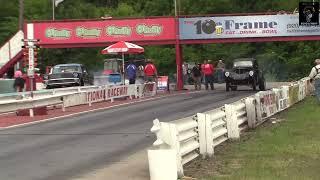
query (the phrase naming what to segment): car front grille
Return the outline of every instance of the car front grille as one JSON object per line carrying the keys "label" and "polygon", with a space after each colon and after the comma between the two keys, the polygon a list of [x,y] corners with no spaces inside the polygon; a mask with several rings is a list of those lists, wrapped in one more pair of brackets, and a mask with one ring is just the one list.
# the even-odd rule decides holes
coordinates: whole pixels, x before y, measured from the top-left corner
{"label": "car front grille", "polygon": [[249,72],[251,70],[247,69],[235,69],[234,72],[238,74],[244,74]]}

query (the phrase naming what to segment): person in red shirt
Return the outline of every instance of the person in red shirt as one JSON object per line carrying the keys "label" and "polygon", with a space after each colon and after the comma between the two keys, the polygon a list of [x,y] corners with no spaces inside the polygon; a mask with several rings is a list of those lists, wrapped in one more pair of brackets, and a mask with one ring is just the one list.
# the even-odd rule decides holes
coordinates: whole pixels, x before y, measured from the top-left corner
{"label": "person in red shirt", "polygon": [[212,64],[211,65],[211,60],[205,60],[203,65],[202,66],[202,70],[205,80],[205,87],[207,91],[208,89],[208,84],[210,84],[211,91],[212,90],[214,90],[213,78],[214,68]]}
{"label": "person in red shirt", "polygon": [[145,81],[153,82],[157,82],[157,70],[152,60],[148,60],[146,66],[144,68]]}

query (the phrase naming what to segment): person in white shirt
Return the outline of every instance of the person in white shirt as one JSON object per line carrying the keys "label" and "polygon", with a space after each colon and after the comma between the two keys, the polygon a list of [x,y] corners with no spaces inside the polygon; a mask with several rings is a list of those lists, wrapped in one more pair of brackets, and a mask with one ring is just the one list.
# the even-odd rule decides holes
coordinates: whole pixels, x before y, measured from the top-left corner
{"label": "person in white shirt", "polygon": [[316,59],[315,62],[316,66],[312,68],[310,74],[309,73],[309,78],[314,81],[315,93],[315,94],[317,98],[319,103],[320,103],[320,59]]}

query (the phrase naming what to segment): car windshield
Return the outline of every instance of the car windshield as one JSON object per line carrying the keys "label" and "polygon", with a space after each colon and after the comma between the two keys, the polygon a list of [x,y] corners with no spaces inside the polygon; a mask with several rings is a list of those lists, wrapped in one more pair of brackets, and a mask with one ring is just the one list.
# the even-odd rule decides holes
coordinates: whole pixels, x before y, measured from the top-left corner
{"label": "car windshield", "polygon": [[233,67],[252,67],[253,66],[253,62],[251,61],[236,61],[235,63],[234,61]]}
{"label": "car windshield", "polygon": [[69,73],[76,72],[80,72],[80,66],[73,65],[75,66],[55,66],[53,69],[52,73],[64,73],[71,72]]}

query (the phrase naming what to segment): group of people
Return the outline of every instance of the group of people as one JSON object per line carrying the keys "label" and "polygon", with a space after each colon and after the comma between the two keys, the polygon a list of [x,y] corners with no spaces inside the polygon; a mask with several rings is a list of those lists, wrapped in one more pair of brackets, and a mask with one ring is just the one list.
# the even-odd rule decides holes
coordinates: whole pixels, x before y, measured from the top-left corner
{"label": "group of people", "polygon": [[129,84],[135,84],[137,76],[137,73],[140,78],[142,78],[143,77],[146,82],[157,82],[157,79],[158,75],[156,67],[153,62],[153,60],[148,59],[145,66],[141,65],[137,67],[136,66],[132,60],[130,61],[126,68],[126,75],[129,80]]}
{"label": "group of people", "polygon": [[[211,60],[205,60],[203,64],[199,64],[193,67],[193,68],[191,71],[194,82],[195,90],[201,90],[201,86],[202,80],[203,78],[205,82],[205,89],[208,90],[210,85],[211,90],[214,90],[214,76],[215,68]],[[224,70],[225,66],[222,60],[219,60],[219,61],[216,68],[217,70],[218,76],[218,80],[219,82],[222,81],[223,75]]]}

